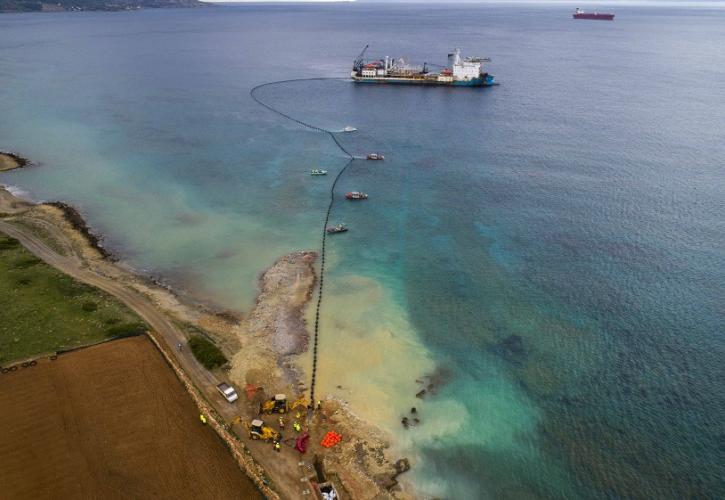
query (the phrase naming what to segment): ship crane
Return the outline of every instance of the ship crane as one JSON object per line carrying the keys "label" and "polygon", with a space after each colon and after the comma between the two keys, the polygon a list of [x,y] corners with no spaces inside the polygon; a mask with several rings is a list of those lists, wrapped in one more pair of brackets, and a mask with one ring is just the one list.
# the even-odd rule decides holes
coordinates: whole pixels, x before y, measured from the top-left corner
{"label": "ship crane", "polygon": [[366,45],[363,49],[359,55],[355,60],[353,66],[353,71],[355,72],[359,72],[362,70],[363,64],[363,58],[366,51],[370,45]]}

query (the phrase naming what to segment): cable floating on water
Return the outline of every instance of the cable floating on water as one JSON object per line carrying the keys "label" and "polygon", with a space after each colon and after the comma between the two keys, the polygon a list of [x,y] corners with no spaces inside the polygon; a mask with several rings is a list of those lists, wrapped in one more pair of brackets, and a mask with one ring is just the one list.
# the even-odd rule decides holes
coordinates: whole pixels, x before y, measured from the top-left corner
{"label": "cable floating on water", "polygon": [[[337,146],[349,159],[345,165],[334,178],[330,191],[330,199],[326,213],[322,232],[321,249],[321,259],[320,278],[314,326],[313,345],[313,360],[310,389],[310,404],[315,408],[315,392],[318,352],[319,324],[320,311],[323,294],[323,285],[324,279],[327,227],[334,202],[334,191],[338,181],[345,171],[355,160],[360,158],[353,155],[345,149],[331,130],[316,126],[293,117],[264,102],[255,95],[256,91],[265,87],[287,83],[311,81],[344,80],[340,78],[331,78],[320,77],[316,78],[309,78],[291,79],[265,83],[253,87],[250,91],[250,95],[258,104],[275,113],[306,128],[328,134]],[[351,127],[347,127],[340,132],[349,132]]]}

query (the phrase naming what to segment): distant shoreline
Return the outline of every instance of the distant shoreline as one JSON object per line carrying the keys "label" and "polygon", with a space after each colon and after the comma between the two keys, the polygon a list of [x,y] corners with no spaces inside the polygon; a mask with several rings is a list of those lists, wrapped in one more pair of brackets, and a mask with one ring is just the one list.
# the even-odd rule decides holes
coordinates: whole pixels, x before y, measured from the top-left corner
{"label": "distant shoreline", "polygon": [[211,7],[210,3],[203,2],[196,0],[121,0],[114,2],[107,0],[62,0],[55,2],[48,2],[28,0],[0,0],[0,13],[46,12],[116,12],[133,11],[147,9],[180,8],[188,8]]}

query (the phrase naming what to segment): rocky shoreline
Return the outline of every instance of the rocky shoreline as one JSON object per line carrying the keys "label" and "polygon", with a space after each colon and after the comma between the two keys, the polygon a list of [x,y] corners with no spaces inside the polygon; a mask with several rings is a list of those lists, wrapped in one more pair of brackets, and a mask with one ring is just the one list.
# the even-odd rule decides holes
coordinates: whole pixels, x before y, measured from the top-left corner
{"label": "rocky shoreline", "polygon": [[[123,283],[150,297],[160,310],[176,321],[207,332],[214,338],[231,361],[227,377],[241,388],[248,384],[263,388],[262,395],[285,392],[294,398],[307,392],[304,370],[294,364],[293,356],[307,352],[309,335],[303,316],[317,282],[315,270],[316,252],[306,251],[293,252],[280,258],[260,276],[260,291],[254,308],[245,316],[238,313],[212,310],[207,306],[181,298],[169,287],[135,273],[118,262],[101,244],[101,237],[94,233],[77,210],[64,202],[37,204],[16,197],[0,187],[0,214],[5,214],[5,220],[32,227],[49,240],[65,239],[71,242],[66,252],[76,255],[92,270]],[[357,418],[341,401],[328,396],[308,422],[313,439],[309,453],[321,455],[325,468],[338,479],[344,491],[352,498],[413,498],[401,489],[396,478],[411,467],[406,459],[390,456],[390,437],[379,429]],[[291,455],[284,461],[264,459],[268,450],[252,448],[253,455],[259,454],[260,460],[277,484],[289,480],[289,469],[296,471],[296,457]],[[319,445],[318,435],[334,427],[345,436],[344,441],[331,453]],[[248,419],[256,413],[254,402],[247,407]]]}
{"label": "rocky shoreline", "polygon": [[72,206],[66,203],[58,201],[44,203],[45,205],[55,207],[61,210],[65,218],[75,230],[79,232],[85,238],[89,245],[99,252],[103,258],[113,262],[118,260],[102,244],[101,238],[92,231],[79,211]]}
{"label": "rocky shoreline", "polygon": [[5,171],[21,168],[31,165],[29,160],[15,153],[3,151],[0,151],[0,172]]}

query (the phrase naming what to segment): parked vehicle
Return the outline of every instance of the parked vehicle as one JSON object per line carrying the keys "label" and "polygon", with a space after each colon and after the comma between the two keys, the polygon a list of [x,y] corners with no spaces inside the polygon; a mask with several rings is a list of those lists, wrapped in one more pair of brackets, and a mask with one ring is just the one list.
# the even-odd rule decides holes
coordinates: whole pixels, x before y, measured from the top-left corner
{"label": "parked vehicle", "polygon": [[238,395],[235,389],[231,386],[225,383],[220,383],[217,387],[218,390],[222,395],[228,402],[232,403],[238,399]]}

